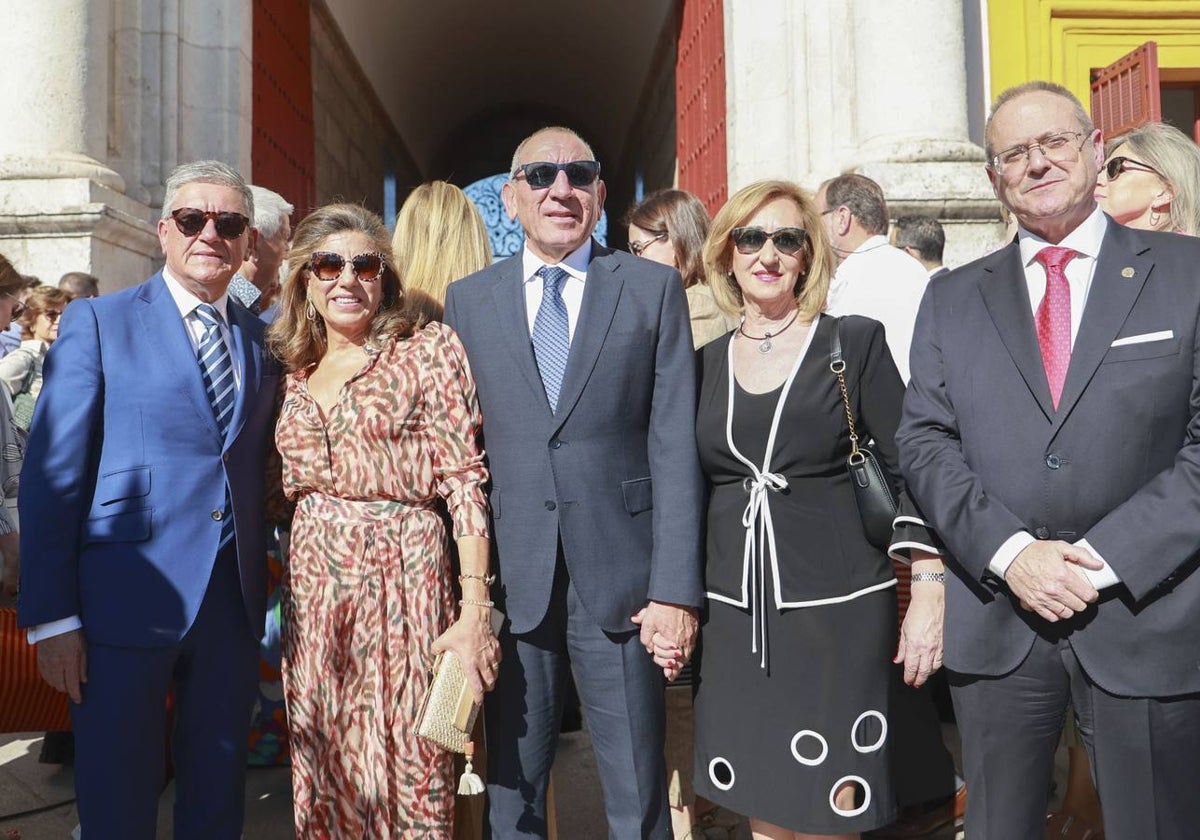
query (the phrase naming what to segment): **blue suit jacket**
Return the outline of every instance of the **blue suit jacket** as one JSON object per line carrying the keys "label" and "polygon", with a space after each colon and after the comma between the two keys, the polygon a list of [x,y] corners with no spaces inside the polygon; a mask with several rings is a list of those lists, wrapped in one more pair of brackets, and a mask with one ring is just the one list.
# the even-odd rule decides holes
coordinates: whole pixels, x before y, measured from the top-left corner
{"label": "blue suit jacket", "polygon": [[550,601],[560,536],[571,580],[590,615],[607,632],[632,630],[630,618],[649,599],[698,606],[703,598],[701,580],[702,480],[695,443],[695,367],[685,294],[677,271],[593,244],[581,307],[556,412],[551,411],[533,354],[524,301],[521,254],[450,285],[444,319],[462,338],[477,383],[493,485],[491,503],[503,603],[515,633],[531,631],[543,619]]}
{"label": "blue suit jacket", "polygon": [[169,645],[179,640],[195,620],[217,553],[226,480],[231,491],[243,597],[252,632],[262,633],[266,598],[264,498],[265,462],[272,438],[279,367],[263,353],[264,323],[233,301],[228,308],[233,349],[243,373],[228,439],[222,442],[186,327],[160,273],[142,285],[100,298],[75,301],[64,314],[59,337],[46,358],[44,384],[36,409],[22,475],[19,502],[23,564],[19,616],[23,627],[80,614],[87,639],[105,644],[138,647]]}

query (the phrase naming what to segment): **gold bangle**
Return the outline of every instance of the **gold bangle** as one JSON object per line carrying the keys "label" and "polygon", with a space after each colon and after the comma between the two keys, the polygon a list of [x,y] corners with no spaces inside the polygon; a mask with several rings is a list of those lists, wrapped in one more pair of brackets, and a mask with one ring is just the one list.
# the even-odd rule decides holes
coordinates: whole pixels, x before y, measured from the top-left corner
{"label": "gold bangle", "polygon": [[489,586],[493,584],[496,578],[494,574],[488,574],[482,575],[466,573],[459,573],[458,580],[460,584],[464,583],[469,580],[478,580]]}

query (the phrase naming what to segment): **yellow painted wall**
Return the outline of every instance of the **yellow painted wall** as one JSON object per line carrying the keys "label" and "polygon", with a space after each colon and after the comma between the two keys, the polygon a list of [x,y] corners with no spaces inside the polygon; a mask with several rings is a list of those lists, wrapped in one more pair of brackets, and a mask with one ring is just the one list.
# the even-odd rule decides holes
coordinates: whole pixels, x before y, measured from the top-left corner
{"label": "yellow painted wall", "polygon": [[987,8],[991,99],[1007,87],[1036,79],[1055,81],[1069,88],[1085,103],[1090,99],[1090,71],[1107,66],[1145,41],[1157,41],[1159,68],[1193,69],[1200,80],[1200,0],[989,0]]}

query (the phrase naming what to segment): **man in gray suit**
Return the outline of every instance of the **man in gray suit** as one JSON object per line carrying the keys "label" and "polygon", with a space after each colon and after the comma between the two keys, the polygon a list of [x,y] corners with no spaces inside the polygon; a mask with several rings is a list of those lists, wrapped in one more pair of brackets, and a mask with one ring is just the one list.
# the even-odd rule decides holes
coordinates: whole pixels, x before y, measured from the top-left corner
{"label": "man in gray suit", "polygon": [[1200,826],[1200,575],[1195,574],[1200,536],[1200,240],[1134,230],[1116,224],[1099,210],[1092,196],[1105,144],[1078,100],[1061,86],[1035,81],[1001,93],[986,129],[989,177],[997,197],[1020,221],[1017,242],[931,282],[921,307],[912,350],[912,377],[897,438],[908,486],[948,547],[945,648],[970,790],[965,829],[972,840],[1031,840],[1043,837],[1052,759],[1068,700],[1074,702],[1100,796],[1108,840],[1195,838]]}
{"label": "man in gray suit", "polygon": [[493,485],[491,499],[499,581],[495,597],[508,616],[500,636],[504,656],[495,689],[487,700],[490,838],[545,837],[545,789],[554,753],[568,668],[573,669],[594,746],[612,838],[669,838],[663,756],[664,674],[671,679],[691,655],[702,594],[700,562],[702,487],[694,440],[695,376],[689,323],[681,279],[675,270],[604,248],[590,237],[602,211],[605,189],[593,151],[577,134],[565,128],[546,128],[519,144],[502,197],[509,216],[519,220],[527,236],[523,253],[450,285],[444,320],[460,333],[477,383]]}

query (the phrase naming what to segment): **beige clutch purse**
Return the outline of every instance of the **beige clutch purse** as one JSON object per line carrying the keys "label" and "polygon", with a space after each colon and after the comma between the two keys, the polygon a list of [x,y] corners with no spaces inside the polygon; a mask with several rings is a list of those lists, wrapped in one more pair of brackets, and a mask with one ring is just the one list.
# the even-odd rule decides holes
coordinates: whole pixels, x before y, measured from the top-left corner
{"label": "beige clutch purse", "polygon": [[480,709],[467,683],[462,663],[451,651],[445,651],[435,660],[432,679],[418,715],[417,734],[449,751],[460,753],[467,753],[477,715]]}

